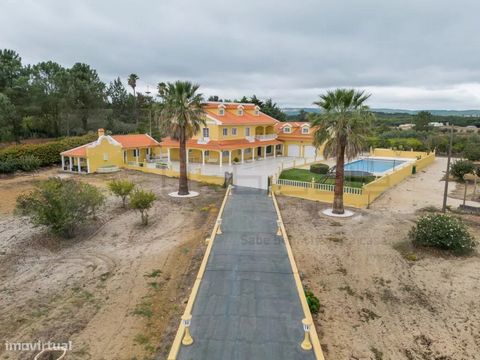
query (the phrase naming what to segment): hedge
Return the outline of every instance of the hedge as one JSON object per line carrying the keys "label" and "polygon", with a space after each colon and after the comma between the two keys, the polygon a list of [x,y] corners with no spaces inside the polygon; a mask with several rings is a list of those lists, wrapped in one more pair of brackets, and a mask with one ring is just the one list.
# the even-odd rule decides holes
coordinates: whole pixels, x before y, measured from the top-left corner
{"label": "hedge", "polygon": [[316,163],[318,164],[312,164],[310,167],[310,172],[318,174],[327,174],[329,169],[329,166],[326,164],[320,163]]}
{"label": "hedge", "polygon": [[9,164],[16,159],[22,158],[33,157],[37,158],[39,162],[39,166],[49,166],[60,163],[61,161],[60,153],[69,149],[80,146],[93,141],[97,138],[97,134],[89,134],[79,137],[70,137],[44,143],[36,144],[25,144],[15,145],[0,149],[0,163]]}

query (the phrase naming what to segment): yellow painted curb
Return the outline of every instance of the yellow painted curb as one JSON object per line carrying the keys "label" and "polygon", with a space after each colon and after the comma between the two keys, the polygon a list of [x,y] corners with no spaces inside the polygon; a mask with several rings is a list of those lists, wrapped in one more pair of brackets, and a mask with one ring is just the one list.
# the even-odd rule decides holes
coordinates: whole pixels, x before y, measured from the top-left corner
{"label": "yellow painted curb", "polygon": [[[291,266],[297,290],[301,303],[305,318],[311,321],[312,325],[310,329],[310,335],[311,341],[313,348],[314,353],[317,360],[325,360],[318,336],[312,316],[305,295],[303,286],[299,275],[298,270],[293,254],[283,221],[279,207],[277,202],[276,197],[274,192],[272,192],[272,198],[277,214],[280,224],[281,230],[285,244],[288,256]],[[301,325],[302,319],[299,319],[299,328]],[[300,344],[301,339],[299,339]]]}
{"label": "yellow painted curb", "polygon": [[[192,309],[202,280],[205,272],[206,267],[213,245],[217,233],[217,229],[219,225],[219,220],[223,213],[229,193],[231,192],[231,187],[229,187],[226,192],[214,226],[207,247],[195,281],[190,295],[183,315],[191,314]],[[167,358],[169,360],[175,360],[177,357],[180,349],[182,338],[184,334],[185,328],[182,321],[180,321],[180,324],[176,333],[171,349]]]}

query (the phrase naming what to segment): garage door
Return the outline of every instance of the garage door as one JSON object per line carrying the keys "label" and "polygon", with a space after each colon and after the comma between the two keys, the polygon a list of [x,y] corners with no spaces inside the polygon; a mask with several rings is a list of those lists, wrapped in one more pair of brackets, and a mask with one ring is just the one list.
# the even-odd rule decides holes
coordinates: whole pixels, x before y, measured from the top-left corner
{"label": "garage door", "polygon": [[291,156],[298,157],[300,156],[300,146],[298,145],[288,145],[288,152],[287,156]]}
{"label": "garage door", "polygon": [[305,146],[304,149],[304,157],[310,158],[311,157],[315,157],[316,151],[316,150],[314,146]]}

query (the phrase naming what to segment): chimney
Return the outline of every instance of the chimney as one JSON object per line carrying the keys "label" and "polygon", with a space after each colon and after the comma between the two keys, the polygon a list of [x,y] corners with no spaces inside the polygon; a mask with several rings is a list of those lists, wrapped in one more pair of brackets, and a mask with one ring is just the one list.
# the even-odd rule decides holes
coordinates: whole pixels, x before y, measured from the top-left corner
{"label": "chimney", "polygon": [[105,130],[103,128],[99,128],[98,131],[98,137],[104,136],[105,134]]}

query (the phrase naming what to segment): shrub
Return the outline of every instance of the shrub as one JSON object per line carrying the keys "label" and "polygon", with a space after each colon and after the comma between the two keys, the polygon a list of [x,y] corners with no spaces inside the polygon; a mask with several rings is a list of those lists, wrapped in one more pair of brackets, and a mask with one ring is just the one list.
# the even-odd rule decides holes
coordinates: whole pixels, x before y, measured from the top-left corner
{"label": "shrub", "polygon": [[69,179],[52,178],[40,183],[37,188],[28,194],[22,195],[17,198],[17,213],[21,215],[28,216],[34,225],[43,225],[49,227],[52,232],[64,237],[68,238],[72,237],[78,227],[90,218],[94,217],[96,211],[104,202],[104,197],[98,189],[94,186]]}
{"label": "shrub", "polygon": [[13,159],[7,159],[3,161],[0,161],[0,174],[7,174],[14,173],[17,169],[17,162]]}
{"label": "shrub", "polygon": [[17,160],[17,169],[22,170],[28,172],[37,170],[40,166],[40,160],[35,156],[29,155],[27,155],[22,157]]}
{"label": "shrub", "polygon": [[310,172],[320,174],[327,174],[329,169],[329,166],[326,164],[320,163],[316,163],[318,164],[312,164],[310,167]]}
{"label": "shrub", "polygon": [[308,305],[311,312],[312,313],[317,314],[320,310],[320,302],[318,298],[309,290],[305,290],[305,294]]}
{"label": "shrub", "polygon": [[450,172],[458,181],[464,181],[464,177],[466,174],[473,173],[474,169],[474,165],[471,161],[467,160],[457,160],[451,165]]}
{"label": "shrub", "polygon": [[467,252],[473,250],[476,245],[476,242],[464,224],[459,220],[451,216],[443,214],[428,214],[419,218],[416,225],[410,231],[409,236],[415,246],[435,247],[440,249],[449,250],[459,253]]}
{"label": "shrub", "polygon": [[113,180],[109,182],[108,182],[107,186],[111,192],[122,199],[122,205],[124,209],[126,206],[126,200],[127,198],[131,193],[135,187],[134,183],[128,180]]}
{"label": "shrub", "polygon": [[98,135],[92,134],[79,137],[70,137],[44,143],[36,144],[25,144],[15,145],[0,149],[0,162],[2,162],[27,156],[35,156],[39,161],[39,166],[50,166],[61,162],[60,153],[67,150],[90,142],[96,139]]}
{"label": "shrub", "polygon": [[130,204],[132,208],[140,212],[143,226],[148,224],[148,211],[152,206],[154,201],[156,200],[156,196],[153,192],[140,189],[135,189],[130,196]]}
{"label": "shrub", "polygon": [[480,161],[480,144],[471,144],[465,149],[464,154],[465,158],[466,158],[471,161]]}

